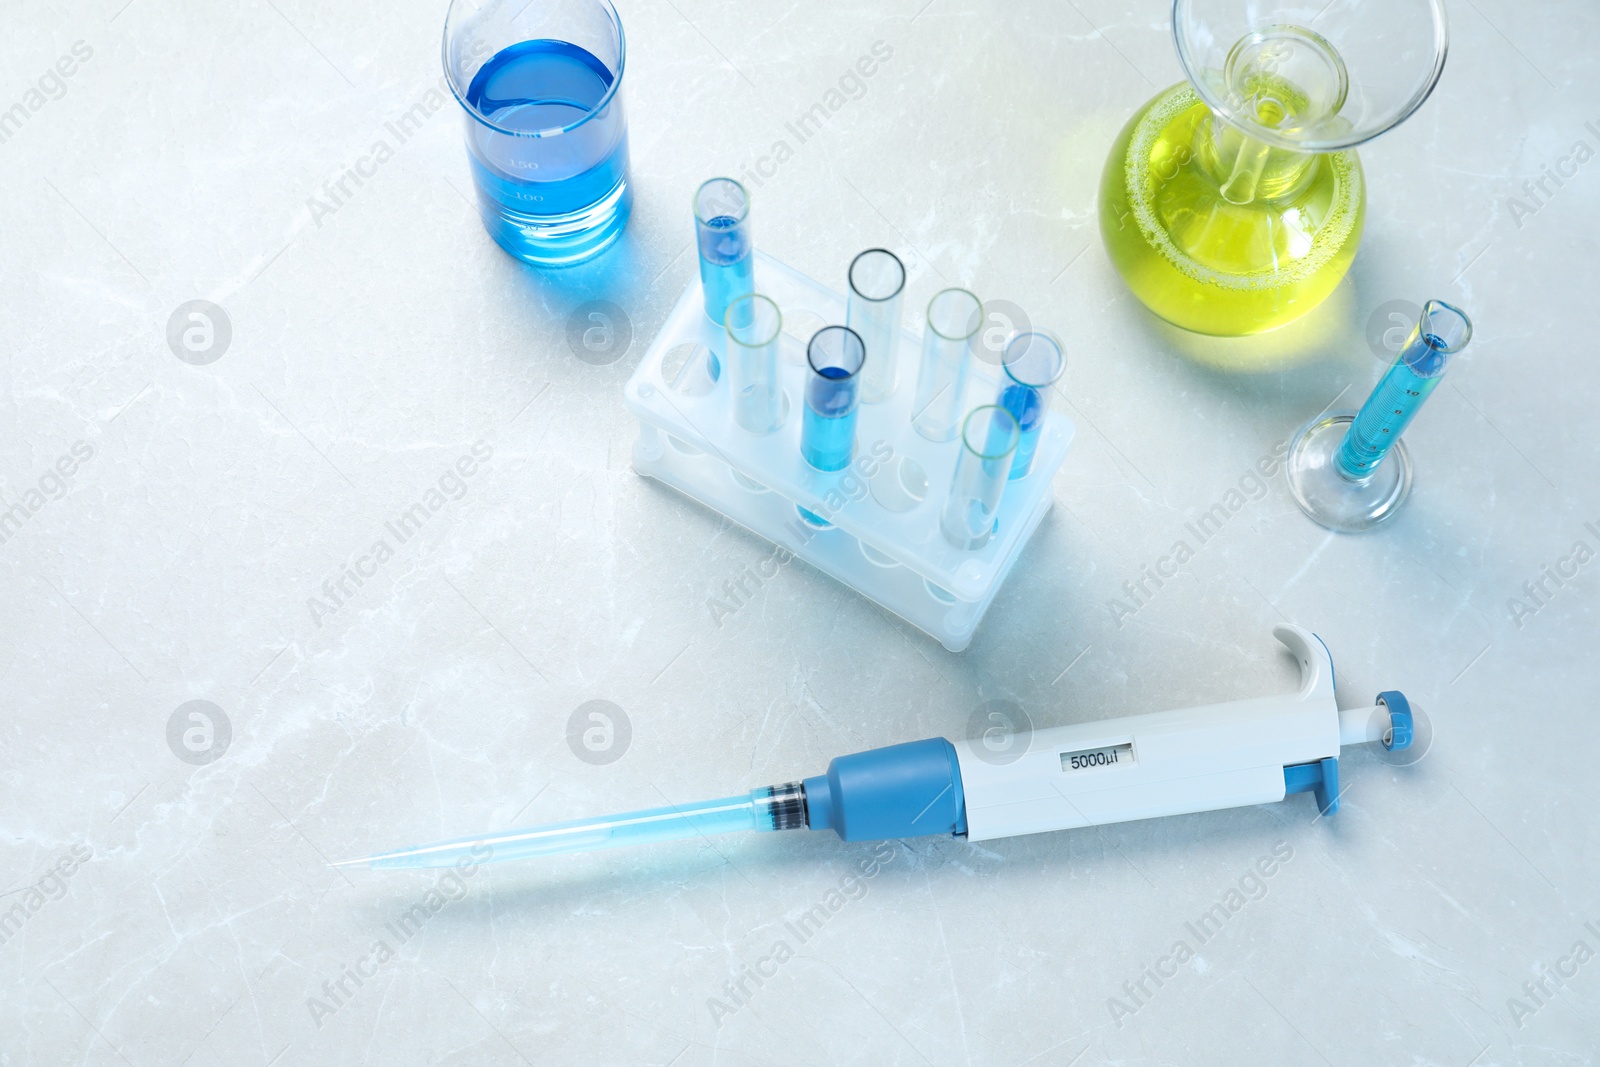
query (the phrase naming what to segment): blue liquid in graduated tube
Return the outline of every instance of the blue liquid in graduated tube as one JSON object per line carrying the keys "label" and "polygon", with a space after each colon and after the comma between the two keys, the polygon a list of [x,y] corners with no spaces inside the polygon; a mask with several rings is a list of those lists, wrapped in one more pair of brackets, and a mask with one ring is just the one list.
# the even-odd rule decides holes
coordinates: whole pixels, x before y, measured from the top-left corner
{"label": "blue liquid in graduated tube", "polygon": [[753,257],[748,236],[739,219],[721,214],[703,223],[699,228],[699,250],[706,314],[717,324],[723,324],[728,306],[740,297],[754,292],[753,281]]}
{"label": "blue liquid in graduated tube", "polygon": [[[619,110],[614,121],[600,116],[576,130],[545,138],[518,138],[483,130],[475,132],[471,160],[478,187],[499,208],[530,216],[562,215],[587,209],[608,196],[626,179],[627,147]],[[593,112],[609,92],[614,76],[601,60],[576,44],[551,40],[518,42],[496,54],[477,72],[468,89],[466,101],[500,128],[530,132],[569,126]],[[626,220],[626,211],[618,211],[617,228]],[[482,157],[486,147],[492,152],[489,161]]]}
{"label": "blue liquid in graduated tube", "polygon": [[1421,334],[1390,366],[1358,413],[1337,453],[1336,466],[1346,477],[1358,480],[1370,476],[1394,445],[1440,380],[1449,355],[1447,342],[1431,334]]}
{"label": "blue liquid in graduated tube", "polygon": [[999,405],[1007,410],[1016,420],[1020,433],[1009,476],[1013,480],[1023,477],[1029,472],[1045,420],[1046,406],[1037,388],[1019,384],[1010,384],[1002,392]]}
{"label": "blue liquid in graduated tube", "polygon": [[[812,466],[823,471],[838,471],[848,466],[852,458],[858,409],[855,400],[856,383],[844,381],[852,376],[841,367],[823,367],[815,376],[809,385],[802,426],[801,445],[803,458]],[[824,411],[844,409],[842,414],[832,415],[819,413],[818,407]],[[847,392],[849,402],[841,403]]]}

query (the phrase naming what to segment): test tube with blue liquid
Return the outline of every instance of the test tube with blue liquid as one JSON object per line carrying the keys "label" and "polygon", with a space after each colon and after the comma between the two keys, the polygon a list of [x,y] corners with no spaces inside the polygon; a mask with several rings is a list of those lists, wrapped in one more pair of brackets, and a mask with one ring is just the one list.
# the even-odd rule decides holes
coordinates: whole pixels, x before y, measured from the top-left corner
{"label": "test tube with blue liquid", "polygon": [[1464,312],[1442,301],[1430,300],[1395,358],[1358,412],[1328,414],[1303,427],[1292,442],[1285,467],[1291,491],[1301,509],[1321,525],[1340,532],[1356,532],[1370,528],[1390,518],[1408,498],[1412,483],[1412,463],[1401,437],[1443,376],[1451,360],[1471,339],[1472,325]]}
{"label": "test tube with blue liquid", "polygon": [[[807,348],[808,371],[801,431],[801,453],[806,462],[818,471],[833,472],[848,468],[853,457],[859,400],[860,377],[865,361],[865,346],[859,335],[847,327],[835,325],[825,327],[814,334]],[[825,527],[832,525],[829,520],[803,508],[798,508],[802,517],[814,526]]]}
{"label": "test tube with blue liquid", "polygon": [[1060,339],[1046,330],[1026,330],[1015,335],[1006,345],[1002,355],[1002,383],[997,403],[1011,413],[1016,420],[1020,435],[1009,477],[1012,481],[1026,476],[1030,469],[1050,406],[1050,397],[1067,364]]}
{"label": "test tube with blue liquid", "polygon": [[801,442],[802,454],[807,463],[819,471],[830,472],[842,470],[850,464],[853,454],[859,399],[859,377],[865,362],[865,348],[860,336],[846,326],[826,326],[813,336],[807,350],[809,369]]}
{"label": "test tube with blue liquid", "polygon": [[443,61],[448,84],[464,111],[470,165],[485,227],[494,240],[516,258],[538,266],[568,266],[596,256],[619,238],[631,211],[627,131],[621,94],[626,52],[622,25],[608,0],[452,0],[444,28]]}
{"label": "test tube with blue liquid", "polygon": [[733,179],[718,177],[704,182],[695,193],[694,204],[700,270],[706,315],[719,326],[723,324],[729,306],[737,299],[754,292],[753,245],[749,215],[749,197],[743,186]]}

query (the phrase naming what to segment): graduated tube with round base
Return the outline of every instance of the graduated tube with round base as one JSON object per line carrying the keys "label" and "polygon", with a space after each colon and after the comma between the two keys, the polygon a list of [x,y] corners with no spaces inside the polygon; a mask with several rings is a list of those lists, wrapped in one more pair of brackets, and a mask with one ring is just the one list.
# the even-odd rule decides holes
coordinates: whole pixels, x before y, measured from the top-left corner
{"label": "graduated tube with round base", "polygon": [[1250,0],[1173,0],[1173,33],[1188,82],[1165,90],[1134,115],[1115,142],[1103,172],[1099,200],[1102,238],[1113,263],[1137,298],[1174,325],[1205,334],[1239,337],[1282,326],[1316,307],[1337,287],[1357,252],[1365,217],[1365,178],[1352,148],[1396,126],[1421,105],[1437,81],[1447,52],[1442,0],[1336,0],[1303,4]]}
{"label": "graduated tube with round base", "polygon": [[1464,312],[1440,301],[1430,300],[1398,355],[1357,413],[1333,413],[1313,421],[1298,432],[1287,455],[1286,472],[1292,495],[1302,510],[1317,523],[1338,532],[1358,532],[1376,526],[1394,515],[1407,499],[1412,485],[1412,463],[1401,436],[1443,376],[1451,357],[1469,343],[1472,327]]}

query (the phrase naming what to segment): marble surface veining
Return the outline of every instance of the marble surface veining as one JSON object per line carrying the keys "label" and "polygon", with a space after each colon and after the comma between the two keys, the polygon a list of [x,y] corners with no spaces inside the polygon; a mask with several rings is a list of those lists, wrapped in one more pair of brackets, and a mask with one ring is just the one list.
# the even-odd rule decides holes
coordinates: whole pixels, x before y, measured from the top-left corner
{"label": "marble surface veining", "polygon": [[[1576,1065],[1600,1060],[1600,831],[1594,783],[1600,687],[1600,373],[1584,332],[1600,261],[1600,12],[1591,3],[1454,0],[1450,60],[1439,88],[1413,120],[1361,150],[1371,193],[1366,238],[1346,285],[1301,324],[1233,345],[1183,336],[1147,315],[1112,272],[1097,235],[1096,186],[1108,145],[1134,108],[1180,77],[1161,2],[889,0],[878,4],[624,0],[635,213],[620,245],[590,267],[541,275],[499,253],[475,216],[456,106],[439,92],[440,2],[15,0],[0,5],[0,508],[0,879],[0,1065],[639,1064],[1093,1064]],[[750,583],[771,547],[633,472],[621,387],[694,270],[689,193],[720,172],[748,178],[759,247],[835,285],[854,251],[884,245],[908,263],[908,309],[950,284],[1010,302],[1069,341],[1064,404],[1080,428],[1049,514],[966,653],[956,655],[800,563]],[[1400,687],[1426,710],[1434,736],[1419,761],[1347,750],[1340,814],[1319,820],[1309,800],[985,843],[929,839],[873,846],[802,832],[666,845],[440,875],[331,870],[328,861],[436,837],[709,797],[819,773],[832,755],[932,735],[961,738],[985,701],[1011,701],[1042,726],[1282,691],[1296,673],[1269,633],[1283,619],[1315,627],[1334,651],[1345,705]],[[1469,309],[1477,336],[1409,434],[1418,490],[1404,515],[1376,534],[1336,537],[1309,523],[1256,462],[1336,397],[1361,397],[1382,368],[1368,337],[1389,303],[1438,296]],[[1187,538],[1193,557],[1134,602],[1125,590]],[[1223,500],[1231,517],[1201,544],[1185,525]],[[593,301],[609,301],[610,334],[585,346]],[[586,748],[596,708],[612,726]],[[828,121],[793,127],[820,101]]]}

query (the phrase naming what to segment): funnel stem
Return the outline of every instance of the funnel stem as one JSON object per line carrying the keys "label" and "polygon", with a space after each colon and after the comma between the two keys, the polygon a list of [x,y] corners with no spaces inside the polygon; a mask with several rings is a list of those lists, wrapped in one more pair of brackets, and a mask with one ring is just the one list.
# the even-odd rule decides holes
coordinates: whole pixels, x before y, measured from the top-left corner
{"label": "funnel stem", "polygon": [[1234,159],[1232,172],[1222,185],[1220,190],[1221,194],[1230,204],[1243,205],[1251,203],[1256,198],[1256,190],[1272,149],[1264,143],[1251,138],[1241,138],[1242,143]]}

